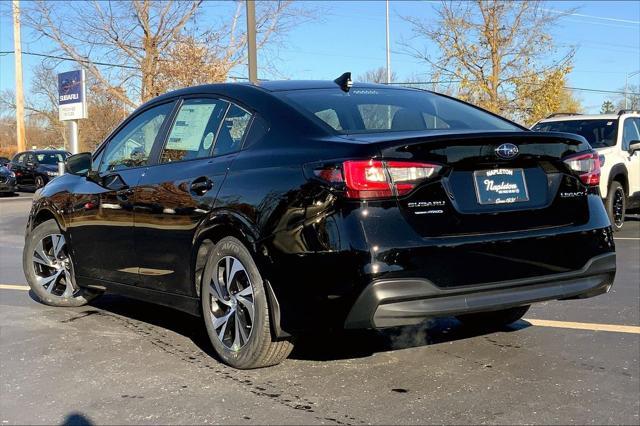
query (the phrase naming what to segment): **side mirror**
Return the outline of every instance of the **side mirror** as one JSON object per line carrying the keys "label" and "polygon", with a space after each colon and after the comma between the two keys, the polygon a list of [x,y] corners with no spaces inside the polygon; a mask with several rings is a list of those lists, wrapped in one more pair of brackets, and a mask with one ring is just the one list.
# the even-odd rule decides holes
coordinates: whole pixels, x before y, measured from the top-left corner
{"label": "side mirror", "polygon": [[640,151],[640,140],[633,140],[632,142],[631,140],[628,150],[629,154],[632,155],[636,152]]}
{"label": "side mirror", "polygon": [[68,157],[65,162],[65,168],[66,172],[72,174],[80,176],[85,176],[89,180],[98,183],[99,179],[97,172],[92,170],[92,155],[88,151],[83,153],[76,154]]}

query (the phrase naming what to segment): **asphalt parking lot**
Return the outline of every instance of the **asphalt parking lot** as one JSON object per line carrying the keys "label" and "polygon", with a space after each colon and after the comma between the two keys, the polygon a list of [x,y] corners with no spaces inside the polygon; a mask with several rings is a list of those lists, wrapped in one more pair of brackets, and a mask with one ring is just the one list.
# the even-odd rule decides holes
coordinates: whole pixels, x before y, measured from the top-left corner
{"label": "asphalt parking lot", "polygon": [[291,358],[277,367],[239,372],[216,362],[201,321],[180,312],[108,294],[81,308],[51,308],[35,302],[27,289],[21,266],[24,227],[31,202],[29,193],[0,200],[0,418],[2,424],[159,423],[202,424],[206,423],[351,424],[412,424],[435,423],[640,424],[640,216],[629,217],[624,230],[616,235],[618,273],[611,293],[583,301],[548,302],[534,306],[524,320],[500,331],[479,335],[465,329],[454,319],[435,320],[422,327],[378,333],[369,332],[303,336]]}

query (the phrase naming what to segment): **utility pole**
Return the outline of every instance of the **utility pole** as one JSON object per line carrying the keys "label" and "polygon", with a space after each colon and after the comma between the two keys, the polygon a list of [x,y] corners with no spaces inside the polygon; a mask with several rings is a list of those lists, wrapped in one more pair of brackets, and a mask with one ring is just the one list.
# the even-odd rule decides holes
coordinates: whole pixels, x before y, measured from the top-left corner
{"label": "utility pole", "polygon": [[249,78],[250,82],[255,84],[258,82],[257,73],[257,61],[256,38],[255,4],[255,0],[246,0],[247,35],[248,57],[248,64]]}
{"label": "utility pole", "polygon": [[390,46],[389,13],[389,0],[386,0],[386,83],[390,85],[391,79],[390,56]]}
{"label": "utility pole", "polygon": [[12,4],[13,8],[14,51],[15,73],[16,99],[16,136],[18,152],[25,150],[25,133],[24,110],[24,99],[23,86],[22,63],[21,40],[20,15],[20,11],[19,0],[13,0]]}
{"label": "utility pole", "polygon": [[625,109],[628,109],[628,80],[629,78],[634,76],[640,74],[640,70],[634,72],[628,73],[625,76],[625,82],[624,97],[624,101]]}

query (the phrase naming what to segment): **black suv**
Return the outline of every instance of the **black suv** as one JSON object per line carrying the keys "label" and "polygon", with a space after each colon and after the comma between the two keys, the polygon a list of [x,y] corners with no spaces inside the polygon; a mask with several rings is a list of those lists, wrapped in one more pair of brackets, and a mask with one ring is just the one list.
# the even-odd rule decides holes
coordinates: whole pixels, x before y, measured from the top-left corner
{"label": "black suv", "polygon": [[37,189],[41,188],[45,185],[52,179],[58,176],[58,163],[66,160],[70,153],[62,150],[31,150],[18,153],[13,158],[10,163],[10,168],[16,175],[17,186],[20,188],[26,188]]}
{"label": "black suv", "polygon": [[203,317],[213,346],[223,361],[240,369],[276,364],[289,356],[296,334],[311,328],[380,328],[416,324],[430,317],[454,316],[473,325],[500,326],[520,319],[532,302],[590,297],[609,291],[615,275],[615,253],[610,223],[596,189],[599,177],[598,157],[583,137],[569,134],[532,132],[498,116],[446,96],[424,91],[352,83],[345,75],[334,82],[280,82],[208,85],[180,90],[159,97],[138,108],[93,154],[75,154],[67,160],[67,173],[48,184],[34,200],[27,229],[23,268],[31,287],[43,303],[58,306],[80,306],[106,290],[162,304]]}

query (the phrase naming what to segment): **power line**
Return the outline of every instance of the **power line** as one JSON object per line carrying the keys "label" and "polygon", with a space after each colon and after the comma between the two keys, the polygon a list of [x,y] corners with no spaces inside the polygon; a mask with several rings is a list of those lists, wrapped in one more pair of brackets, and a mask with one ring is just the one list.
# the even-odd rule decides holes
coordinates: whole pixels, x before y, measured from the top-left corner
{"label": "power line", "polygon": [[[66,61],[70,61],[80,63],[90,63],[95,65],[112,67],[136,70],[140,69],[137,67],[119,64],[110,63],[93,61],[88,59],[77,60],[69,57],[45,54],[40,53],[23,51],[22,54],[25,55],[41,57],[50,59],[54,59]],[[16,53],[13,51],[0,51],[0,56],[4,56]],[[231,78],[241,80],[249,80],[245,77],[235,76],[228,76]]]}
{"label": "power line", "polygon": [[[393,85],[408,86],[413,85],[423,85],[444,84],[459,83],[463,80],[445,80],[443,81],[431,81],[409,82],[393,82],[388,84]],[[594,89],[577,87],[567,86],[563,86],[564,89],[600,93],[625,94],[625,91],[619,91],[598,89]],[[533,83],[521,83],[521,84],[538,86],[541,84]],[[630,92],[626,92],[627,95],[640,95],[640,93]],[[474,80],[470,80],[470,82],[474,82]]]}
{"label": "power line", "polygon": [[[87,60],[76,60],[72,58],[54,55],[45,54],[33,52],[22,52],[22,54],[26,55],[69,61],[84,63],[92,63],[96,65],[116,67],[135,70],[139,69],[132,66],[117,64],[102,62],[98,62]],[[422,85],[443,84],[460,83],[462,80],[445,80],[441,81],[431,81],[409,82],[394,82],[388,84],[392,85]],[[625,91],[618,91],[598,89],[594,89],[578,87],[564,86],[564,89],[598,93],[625,94]],[[228,78],[238,80],[250,80],[246,77],[229,75]],[[13,51],[0,51],[0,56],[2,56],[15,53]],[[626,95],[640,95],[640,93],[631,92],[627,92]]]}

